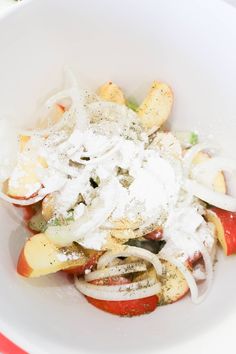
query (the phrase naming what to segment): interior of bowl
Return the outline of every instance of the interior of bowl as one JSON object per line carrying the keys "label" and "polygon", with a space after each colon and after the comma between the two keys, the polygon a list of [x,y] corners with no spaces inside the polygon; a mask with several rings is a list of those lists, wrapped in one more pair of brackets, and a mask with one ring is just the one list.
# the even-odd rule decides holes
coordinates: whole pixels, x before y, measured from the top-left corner
{"label": "interior of bowl", "polygon": [[[149,0],[144,2],[129,0],[124,3],[106,0],[94,1],[67,0],[27,1],[22,8],[0,21],[0,44],[1,48],[0,67],[0,115],[8,117],[21,126],[33,123],[35,110],[47,96],[62,86],[64,64],[71,67],[82,86],[93,88],[108,80],[116,82],[131,96],[140,100],[153,79],[164,80],[172,86],[175,96],[175,103],[170,122],[170,126],[186,130],[196,129],[206,137],[213,136],[229,157],[236,148],[235,135],[235,115],[236,109],[235,90],[236,74],[235,70],[236,54],[236,14],[232,14],[221,2],[211,1],[160,1]],[[232,311],[232,304],[236,296],[236,285],[229,280],[234,276],[235,258],[226,259],[221,255],[216,267],[214,284],[208,299],[199,306],[193,305],[188,297],[172,306],[162,307],[152,314],[136,318],[120,318],[98,311],[89,305],[62,274],[31,280],[22,278],[16,274],[16,263],[19,250],[24,241],[25,234],[16,211],[1,204],[0,219],[2,231],[0,253],[1,264],[0,281],[1,285],[0,302],[0,330],[6,332],[31,352],[35,353],[112,352],[141,352],[167,348],[189,340],[224,320]],[[227,300],[222,307],[222,287],[227,295]]]}

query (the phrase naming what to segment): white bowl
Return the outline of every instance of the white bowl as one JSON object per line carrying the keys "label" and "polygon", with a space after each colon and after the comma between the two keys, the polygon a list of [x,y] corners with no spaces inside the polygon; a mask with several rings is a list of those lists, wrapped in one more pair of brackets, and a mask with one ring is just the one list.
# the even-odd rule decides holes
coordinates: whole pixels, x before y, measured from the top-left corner
{"label": "white bowl", "polygon": [[[62,85],[62,66],[69,64],[83,85],[95,88],[104,81],[112,79],[127,90],[129,95],[141,98],[153,78],[163,80],[172,85],[175,95],[175,105],[171,121],[172,125],[182,129],[197,129],[206,134],[213,134],[222,145],[228,155],[233,155],[236,147],[236,12],[232,7],[216,0],[181,0],[177,1],[165,0],[125,1],[93,0],[42,0],[38,1],[27,1],[0,20],[0,115],[5,114],[19,124],[30,120],[37,105],[50,93]],[[0,330],[32,354],[89,353],[95,352],[112,353],[143,353],[160,352],[173,353],[218,352],[226,347],[234,348],[234,330],[236,323],[236,306],[235,257],[223,258],[216,266],[214,286],[207,300],[199,306],[192,305],[189,297],[171,306],[160,308],[152,314],[137,318],[120,318],[101,312],[90,306],[60,274],[33,280],[24,279],[16,274],[16,263],[19,250],[23,242],[24,232],[13,214],[2,206],[0,210],[1,239],[0,256],[1,261],[0,284]]]}

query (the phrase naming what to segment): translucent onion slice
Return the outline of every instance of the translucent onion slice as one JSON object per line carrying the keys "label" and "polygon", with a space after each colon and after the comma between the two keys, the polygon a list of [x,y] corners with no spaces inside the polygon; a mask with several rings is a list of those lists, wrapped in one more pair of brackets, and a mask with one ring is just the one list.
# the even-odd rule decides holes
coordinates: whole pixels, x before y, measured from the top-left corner
{"label": "translucent onion slice", "polygon": [[210,204],[225,210],[233,212],[236,212],[236,198],[222,193],[216,192],[210,189],[195,181],[188,179],[187,179],[184,187],[187,191],[202,200]]}
{"label": "translucent onion slice", "polygon": [[85,276],[85,280],[89,282],[94,280],[99,279],[116,276],[120,276],[120,275],[132,273],[141,271],[145,271],[147,270],[146,263],[137,262],[135,263],[130,263],[114,266],[107,268],[93,271]]}
{"label": "translucent onion slice", "polygon": [[72,88],[67,88],[67,89],[60,91],[55,94],[48,99],[45,104],[48,108],[50,108],[56,104],[60,101],[66,98],[70,98],[73,94]]}
{"label": "translucent onion slice", "polygon": [[97,266],[97,269],[101,269],[106,267],[105,266],[112,262],[115,258],[120,257],[127,257],[131,256],[140,258],[145,260],[149,262],[153,265],[155,269],[157,274],[160,275],[162,274],[162,265],[158,257],[158,256],[147,250],[140,248],[132,246],[122,246],[121,245],[120,250],[114,251],[109,251],[107,252],[99,258]]}
{"label": "translucent onion slice", "polygon": [[216,157],[212,157],[212,158],[202,162],[198,164],[192,169],[192,173],[198,174],[199,173],[204,173],[205,171],[209,171],[209,170],[216,174],[217,172],[222,171],[226,171],[230,173],[235,174],[236,172],[236,162],[233,160],[228,158]]}
{"label": "translucent onion slice", "polygon": [[116,205],[116,189],[114,185],[115,182],[112,180],[106,184],[100,192],[100,196],[94,199],[92,205],[87,208],[86,213],[77,221],[73,222],[66,226],[52,226],[48,227],[45,233],[50,240],[54,243],[58,245],[65,246],[75,241],[86,239],[94,230],[99,228],[107,219],[110,215],[114,209]]}
{"label": "translucent onion slice", "polygon": [[11,197],[7,195],[3,192],[2,191],[2,185],[0,185],[0,198],[5,201],[9,203],[24,206],[31,205],[36,203],[41,200],[45,197],[45,194],[38,194],[37,196],[27,199],[19,199]]}
{"label": "translucent onion slice", "polygon": [[77,178],[80,173],[79,169],[75,167],[69,166],[69,160],[67,160],[68,164],[67,165],[65,160],[65,162],[60,161],[60,159],[51,161],[49,157],[48,160],[48,165],[52,168],[56,170],[65,176],[69,175],[69,176]]}
{"label": "translucent onion slice", "polygon": [[72,107],[67,111],[65,111],[60,120],[55,124],[48,128],[43,129],[25,130],[19,130],[18,134],[25,136],[46,136],[51,134],[57,131],[62,129],[65,125],[67,125],[69,121],[73,118],[76,112],[76,110],[74,106],[70,106]]}
{"label": "translucent onion slice", "polygon": [[226,158],[218,157],[214,157],[210,159],[208,159],[208,160],[198,164],[192,168],[191,173],[192,178],[196,180],[201,183],[207,182],[211,185],[217,173],[222,172],[220,171],[228,172],[233,175],[234,179],[236,176],[236,163],[234,160]]}
{"label": "translucent onion slice", "polygon": [[203,301],[206,297],[211,289],[213,277],[213,269],[211,257],[203,243],[196,239],[196,237],[195,236],[195,241],[198,243],[201,254],[202,255],[205,266],[206,279],[205,281],[206,289],[204,293],[200,296],[199,295],[198,302],[199,302]]}
{"label": "translucent onion slice", "polygon": [[88,160],[84,160],[80,158],[81,159],[73,159],[73,157],[71,157],[71,160],[81,164],[86,165],[97,164],[106,159],[112,155],[119,149],[120,144],[119,142],[109,150],[106,152],[101,156],[92,158],[93,159]]}
{"label": "translucent onion slice", "polygon": [[156,295],[161,292],[161,287],[160,283],[156,283],[153,285],[139,288],[140,283],[138,282],[135,286],[131,284],[126,284],[130,286],[123,289],[125,290],[119,291],[120,286],[117,286],[117,290],[113,288],[113,290],[109,289],[111,286],[107,286],[95,285],[91,284],[82,279],[75,278],[75,285],[78,290],[85,295],[99,300],[118,301],[123,301],[132,300],[149,297],[150,296]]}
{"label": "translucent onion slice", "polygon": [[146,287],[149,287],[157,283],[155,279],[151,278],[146,278],[146,279],[139,281],[127,284],[115,285],[107,285],[109,286],[103,285],[96,285],[94,286],[103,287],[101,288],[103,291],[112,292],[122,291],[129,290],[127,291],[134,290],[135,290]]}
{"label": "translucent onion slice", "polygon": [[216,150],[217,148],[216,146],[210,143],[202,143],[195,145],[187,151],[183,159],[183,167],[185,176],[189,176],[190,171],[192,163],[194,158],[200,151],[205,150]]}

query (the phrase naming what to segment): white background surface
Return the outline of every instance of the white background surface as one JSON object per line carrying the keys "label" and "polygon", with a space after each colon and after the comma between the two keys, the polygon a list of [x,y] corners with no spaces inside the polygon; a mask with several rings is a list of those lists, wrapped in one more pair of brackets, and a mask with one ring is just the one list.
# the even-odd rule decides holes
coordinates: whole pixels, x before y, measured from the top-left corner
{"label": "white background surface", "polygon": [[[16,4],[16,1],[12,0],[0,0],[0,12],[2,9],[2,11],[10,6],[14,5],[15,2]],[[235,6],[236,8],[236,0],[223,0]]]}

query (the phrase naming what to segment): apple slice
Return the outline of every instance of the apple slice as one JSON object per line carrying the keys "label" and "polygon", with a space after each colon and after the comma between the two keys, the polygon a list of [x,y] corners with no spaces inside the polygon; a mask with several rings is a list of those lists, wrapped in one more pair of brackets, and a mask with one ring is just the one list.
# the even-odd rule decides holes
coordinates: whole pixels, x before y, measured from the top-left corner
{"label": "apple slice", "polygon": [[213,223],[215,226],[216,234],[217,238],[223,249],[225,254],[228,256],[236,253],[236,213],[223,210],[215,207],[211,207],[211,208],[207,210],[206,217],[207,221]]}
{"label": "apple slice", "polygon": [[165,305],[173,303],[179,300],[185,296],[189,290],[188,284],[187,283],[184,277],[180,271],[175,266],[170,263],[166,261],[162,261],[162,262],[164,266],[164,271],[162,279],[162,290],[160,300],[161,304]]}
{"label": "apple slice", "polygon": [[100,98],[106,101],[117,103],[123,105],[125,104],[125,98],[123,93],[121,89],[115,84],[111,82],[108,82],[98,88],[97,92]]}
{"label": "apple slice", "polygon": [[7,184],[7,190],[6,192],[9,196],[20,199],[27,199],[32,197],[36,195],[41,188],[41,183],[37,175],[37,167],[47,168],[47,164],[44,158],[39,156],[33,161],[29,158],[23,158],[19,160],[10,177]]}
{"label": "apple slice", "polygon": [[20,254],[18,261],[17,268],[17,272],[21,275],[27,277],[37,277],[48,274],[57,272],[57,271],[72,267],[82,266],[86,263],[88,259],[85,255],[81,246],[75,245],[59,248],[48,239],[45,235],[41,233],[33,236],[27,240]]}
{"label": "apple slice", "polygon": [[[160,300],[159,305],[165,305],[173,303],[181,299],[188,293],[189,289],[188,285],[184,277],[177,267],[168,262],[162,259],[161,261],[164,267],[163,271],[163,275],[160,279],[162,285],[161,289],[161,293],[157,294]],[[147,277],[156,280],[156,272],[152,266],[148,271],[134,277],[133,281],[141,281],[147,278]]]}
{"label": "apple slice", "polygon": [[[214,179],[213,184],[213,189],[217,192],[224,193],[225,195],[227,188],[226,190],[226,185],[225,178],[223,172],[218,172]],[[206,153],[203,152],[199,152],[195,157],[193,160],[193,164],[197,165],[198,164],[210,159],[210,156]]]}
{"label": "apple slice", "polygon": [[82,265],[77,266],[73,266],[63,270],[65,272],[71,274],[80,275],[84,275],[86,271],[91,271],[95,266],[96,265],[99,258],[103,253],[104,252],[101,252],[93,250],[85,249],[84,251],[86,255],[88,258],[86,262]]}
{"label": "apple slice", "polygon": [[158,81],[154,81],[150,90],[147,96],[142,103],[138,109],[138,113],[140,120],[142,124],[145,129],[154,129],[152,128],[158,129],[168,118],[170,114],[172,108],[173,102],[173,93],[170,87],[166,84]]}
{"label": "apple slice", "polygon": [[41,183],[39,181],[35,171],[36,166],[35,162],[30,161],[26,163],[18,163],[8,181],[7,194],[12,197],[22,199],[27,199],[37,194],[41,187]]}
{"label": "apple slice", "polygon": [[55,214],[55,195],[56,194],[53,193],[49,194],[43,199],[42,204],[42,214],[45,220],[48,221],[53,218],[53,217]]}
{"label": "apple slice", "polygon": [[30,138],[31,137],[27,136],[20,135],[19,138],[19,149],[21,153],[24,149],[26,145],[30,139]]}

